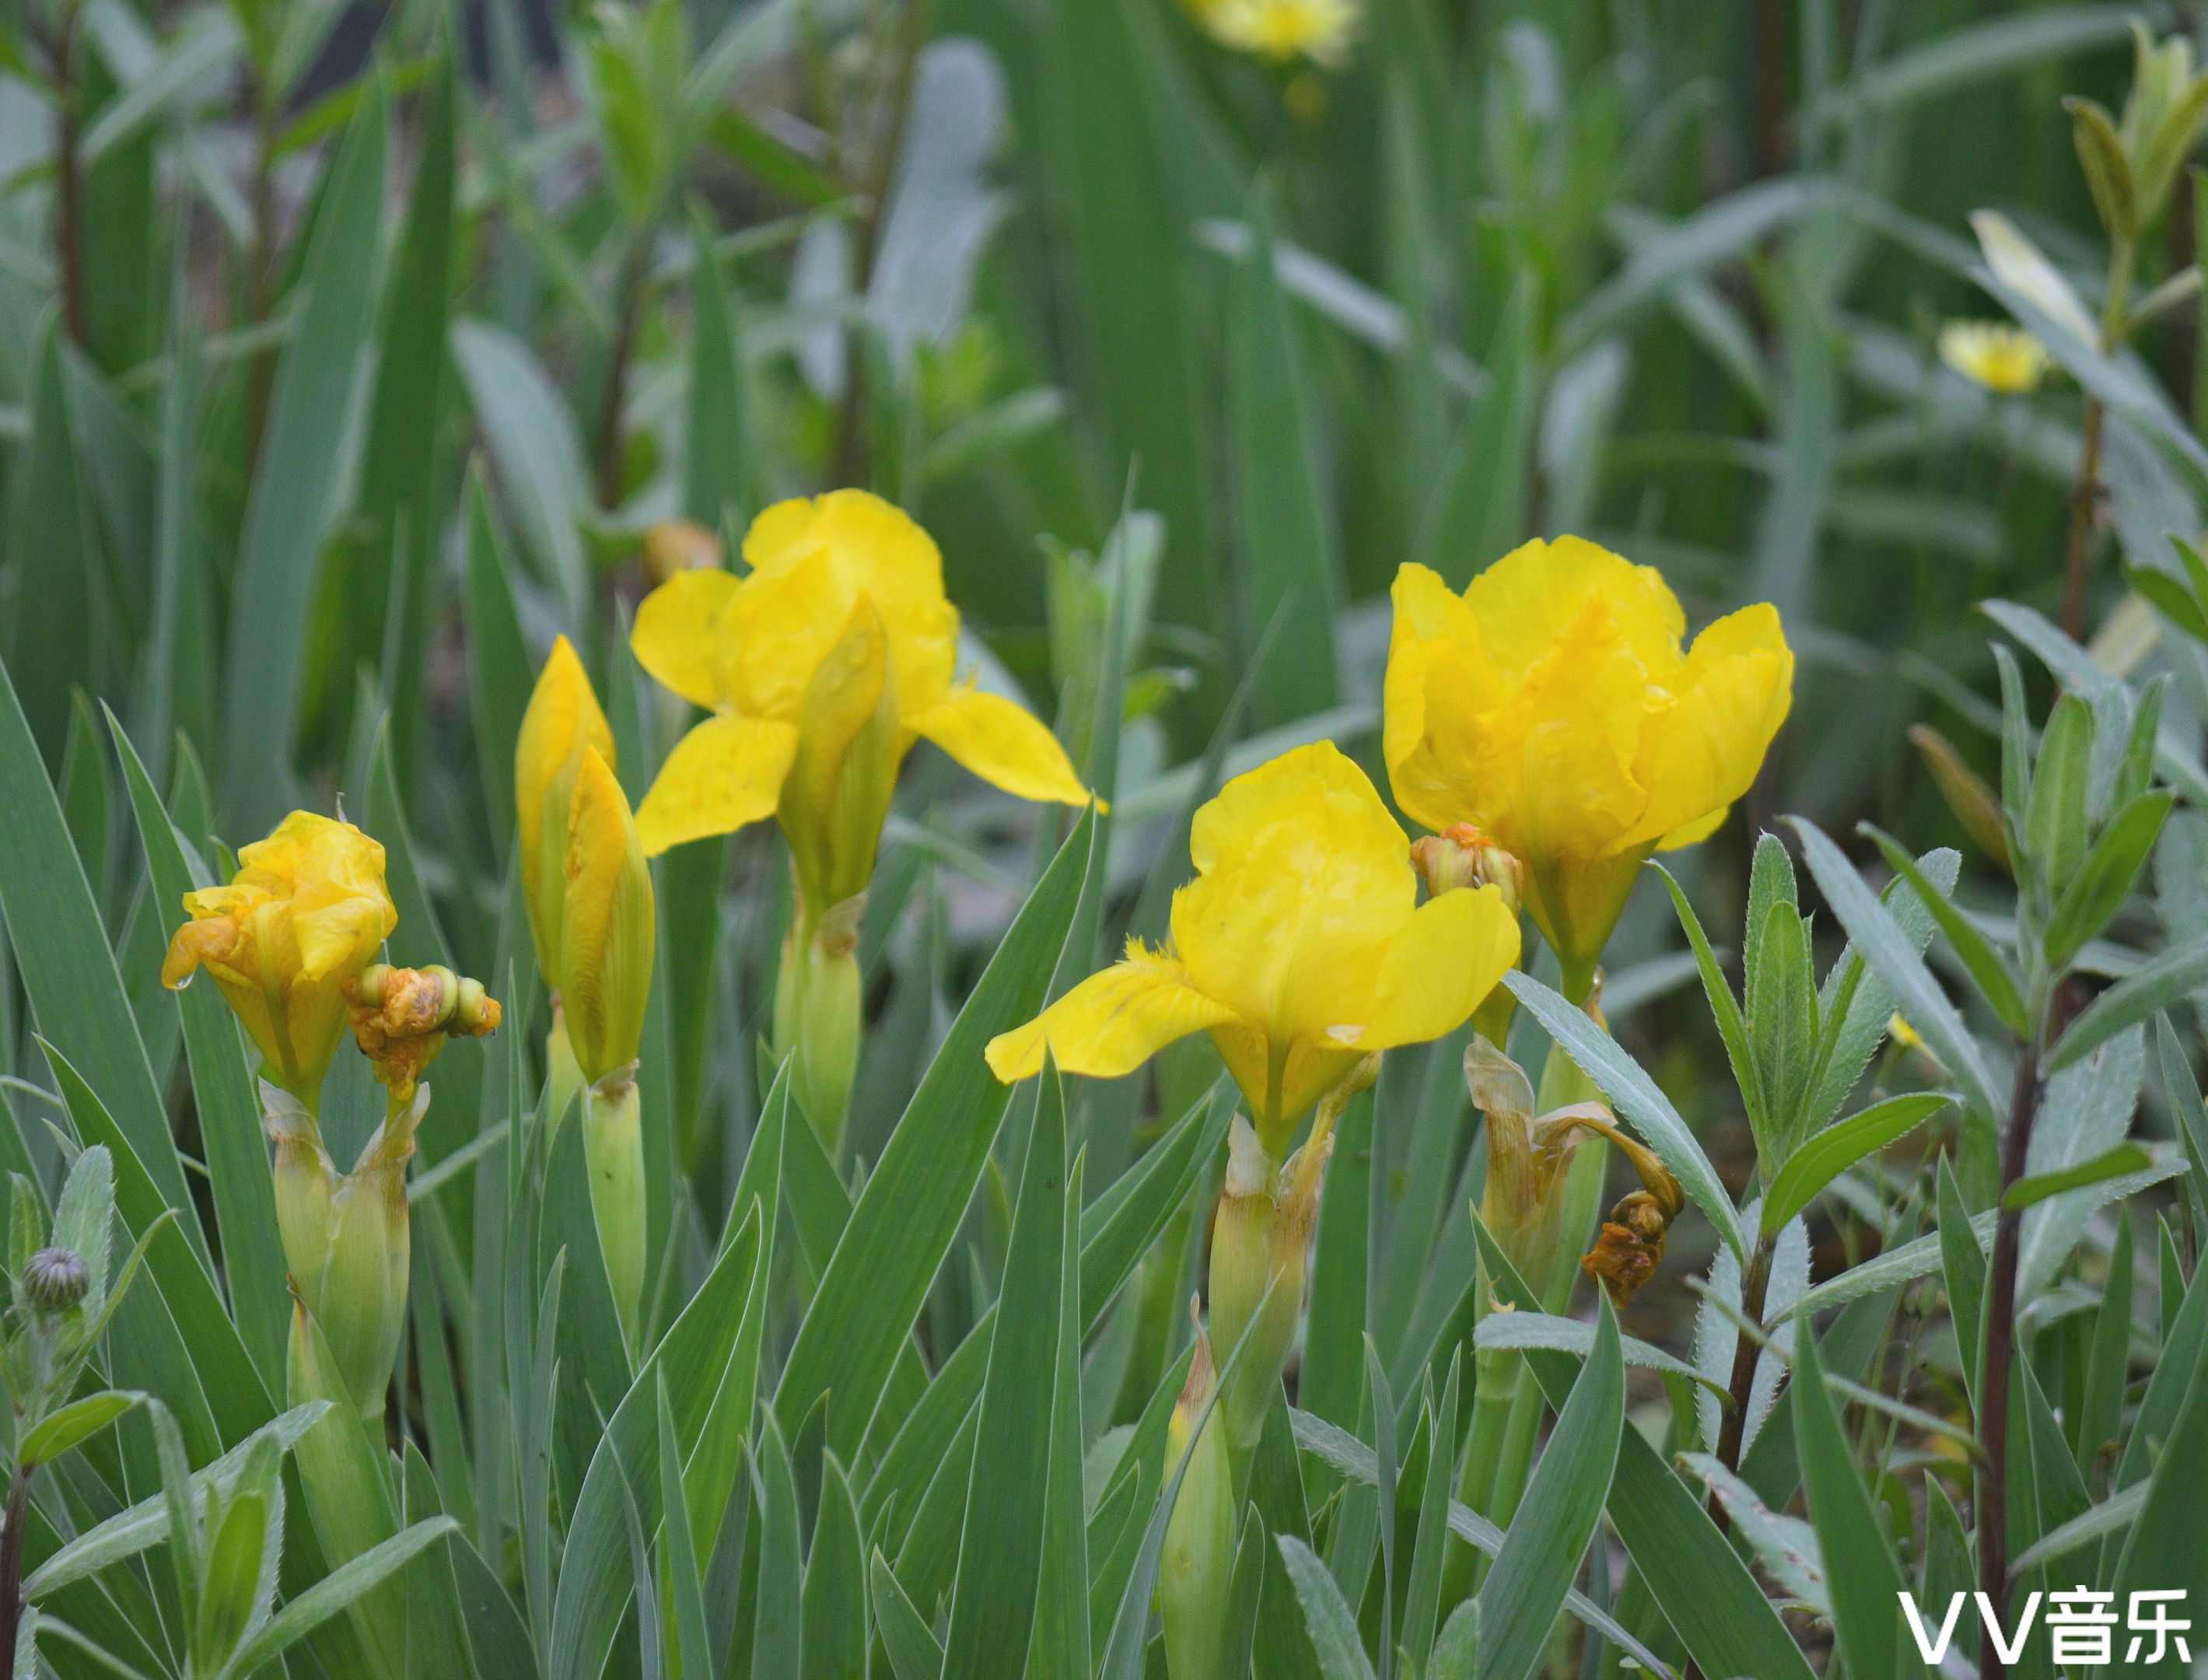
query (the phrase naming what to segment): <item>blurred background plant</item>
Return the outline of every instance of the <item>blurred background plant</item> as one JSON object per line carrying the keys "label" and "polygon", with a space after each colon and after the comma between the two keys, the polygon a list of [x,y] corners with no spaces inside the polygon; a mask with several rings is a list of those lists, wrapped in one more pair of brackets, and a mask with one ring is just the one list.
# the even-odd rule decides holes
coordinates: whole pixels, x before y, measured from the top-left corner
{"label": "blurred background plant", "polygon": [[[2189,1587],[2208,1607],[2208,1555],[2187,1503],[2208,1464],[2198,998],[2208,982],[2208,337],[2198,331],[2201,28],[2193,4],[1800,0],[20,0],[0,13],[0,1164],[24,1187],[9,1212],[14,1277],[99,1159],[112,1174],[112,1238],[150,1257],[111,1332],[26,1377],[11,1319],[9,1395],[26,1437],[141,1394],[142,1418],[15,1461],[37,1661],[68,1675],[1136,1674],[1150,1652],[1161,1499],[1213,1381],[1190,1379],[1233,1095],[1201,1038],[1140,1074],[1007,1094],[981,1047],[1167,918],[1192,813],[1228,775],[1332,739],[1385,788],[1379,679],[1405,560],[1457,589],[1535,536],[1582,535],[1659,567],[1700,627],[1749,603],[1775,604],[1797,659],[1795,705],[1760,777],[1715,837],[1635,889],[1604,956],[1604,1030],[1531,939],[1507,1047],[1543,1112],[1599,1092],[1677,1175],[1653,1273],[1611,1317],[1570,1257],[1530,1287],[1512,1251],[1477,1216],[1489,1153],[1461,1076],[1472,1029],[1389,1056],[1343,1110],[1312,1241],[1308,1316],[1247,1466],[1191,1462],[1229,1563],[1217,1628],[1229,1672],[1319,1676],[1594,1673],[1621,1654],[1669,1673],[1910,1672],[1893,1588]],[[697,713],[630,651],[643,599],[789,495],[864,487],[914,516],[939,544],[959,665],[1052,725],[1095,817],[988,789],[923,743],[896,785],[858,918],[856,1067],[813,1124],[775,1050],[778,965],[802,921],[771,825],[673,847],[647,866],[621,803],[637,808]],[[454,1041],[414,1143],[409,1293],[380,1457],[310,1470],[334,1436],[288,1409],[292,1303],[254,1084],[237,1026],[208,989],[159,982],[184,895],[292,808],[345,814],[389,850],[389,962],[477,975],[512,1030]],[[563,636],[600,703],[593,827],[620,866],[595,914],[656,919],[640,1026],[628,990],[596,1115],[556,1125],[553,966],[531,812],[548,765],[515,755],[539,669]],[[319,1125],[351,1161],[386,1114],[368,1058],[343,1047]],[[361,1536],[333,1549],[309,1519],[302,1478],[358,1476]],[[1501,1474],[1483,1443],[1482,1370],[1516,1375]]]}

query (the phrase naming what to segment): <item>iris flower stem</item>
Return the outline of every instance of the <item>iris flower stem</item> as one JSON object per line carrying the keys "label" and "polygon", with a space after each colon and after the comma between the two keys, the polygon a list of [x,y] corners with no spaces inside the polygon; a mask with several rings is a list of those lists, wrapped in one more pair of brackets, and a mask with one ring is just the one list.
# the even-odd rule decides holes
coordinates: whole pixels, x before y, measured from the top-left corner
{"label": "iris flower stem", "polygon": [[[248,85],[255,136],[249,194],[252,230],[246,256],[246,310],[251,326],[264,325],[274,311],[276,286],[276,222],[274,105],[279,96],[257,75]],[[274,347],[267,345],[252,356],[248,372],[247,442],[249,464],[256,464],[273,397],[276,360]]]}
{"label": "iris flower stem", "polygon": [[79,7],[73,3],[63,8],[57,21],[51,50],[58,117],[55,184],[55,247],[60,267],[63,324],[69,340],[81,345],[86,341],[88,327],[88,297],[83,244],[83,205],[81,171],[81,108],[76,68]]}
{"label": "iris flower stem", "polygon": [[[870,288],[884,219],[907,126],[918,57],[926,44],[932,22],[933,0],[909,0],[888,93],[890,102],[885,128],[874,154],[858,229],[854,286],[862,298]],[[836,434],[835,477],[838,483],[860,484],[868,465],[869,439],[866,365],[863,344],[854,344],[857,352],[849,358],[843,404]]]}
{"label": "iris flower stem", "polygon": [[601,399],[594,473],[597,498],[601,507],[610,511],[620,504],[624,459],[622,423],[629,369],[640,318],[652,230],[647,223],[633,231],[618,283],[615,335],[609,351]]}

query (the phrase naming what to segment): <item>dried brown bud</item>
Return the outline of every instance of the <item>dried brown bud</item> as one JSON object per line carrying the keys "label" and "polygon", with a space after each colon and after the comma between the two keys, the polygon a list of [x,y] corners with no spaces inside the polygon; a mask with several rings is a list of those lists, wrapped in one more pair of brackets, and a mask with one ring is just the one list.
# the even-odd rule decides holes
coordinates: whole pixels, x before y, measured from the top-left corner
{"label": "dried brown bud", "polygon": [[1620,1199],[1602,1227],[1594,1246],[1580,1262],[1587,1276],[1601,1283],[1614,1305],[1621,1310],[1653,1275],[1663,1258],[1670,1216],[1657,1197],[1646,1191],[1634,1191]]}
{"label": "dried brown bud", "polygon": [[417,1079],[451,1035],[482,1036],[495,1031],[501,1022],[502,1008],[479,983],[439,964],[417,970],[378,963],[345,987],[349,1017],[356,1041],[374,1065],[376,1077],[401,1101],[411,1097]]}

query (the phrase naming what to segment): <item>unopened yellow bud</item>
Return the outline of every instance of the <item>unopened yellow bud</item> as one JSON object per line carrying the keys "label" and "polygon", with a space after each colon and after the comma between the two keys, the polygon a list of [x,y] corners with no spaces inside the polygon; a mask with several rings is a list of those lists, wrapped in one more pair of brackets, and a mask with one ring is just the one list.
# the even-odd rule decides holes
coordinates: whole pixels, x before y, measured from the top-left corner
{"label": "unopened yellow bud", "polygon": [[1216,1379],[1210,1342],[1199,1324],[1189,1377],[1168,1423],[1167,1475],[1185,1461],[1160,1559],[1157,1594],[1164,1626],[1167,1671],[1173,1680],[1207,1680],[1219,1672],[1225,1640],[1234,1552],[1233,1479],[1220,1416],[1203,1420]]}
{"label": "unopened yellow bud", "polygon": [[261,1050],[267,1078],[312,1109],[346,1023],[345,986],[363,972],[398,921],[385,882],[385,849],[352,825],[301,811],[292,813],[267,839],[244,847],[231,885],[187,893],[183,903],[193,919],[177,930],[162,967],[163,984],[177,989],[201,969],[210,975]]}
{"label": "unopened yellow bud", "polygon": [[638,1059],[655,961],[656,914],[651,879],[626,798],[606,759],[593,747],[585,747],[572,790],[556,976],[569,1045],[586,1081],[594,1084]]}
{"label": "unopened yellow bud", "polygon": [[560,930],[565,892],[563,869],[568,849],[567,825],[574,783],[585,750],[594,748],[609,765],[617,761],[612,733],[579,657],[564,635],[555,640],[529,702],[516,742],[515,774],[519,849],[525,897],[541,969],[555,987],[558,985]]}
{"label": "unopened yellow bud", "polygon": [[646,579],[656,588],[682,571],[720,568],[723,562],[722,545],[711,531],[699,523],[683,519],[657,521],[645,531],[641,550],[641,563]]}
{"label": "unopened yellow bud", "polygon": [[1413,861],[1431,897],[1450,891],[1492,885],[1497,887],[1512,915],[1519,913],[1522,898],[1522,867],[1516,857],[1470,823],[1457,823],[1438,834],[1423,837],[1410,846]]}

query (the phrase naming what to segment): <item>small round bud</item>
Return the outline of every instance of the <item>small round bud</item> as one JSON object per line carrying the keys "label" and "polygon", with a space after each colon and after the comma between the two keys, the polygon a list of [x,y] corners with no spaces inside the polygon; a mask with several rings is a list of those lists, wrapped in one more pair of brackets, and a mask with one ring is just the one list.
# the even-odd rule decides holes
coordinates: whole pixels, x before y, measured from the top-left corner
{"label": "small round bud", "polygon": [[679,519],[657,522],[645,531],[641,551],[642,567],[651,584],[657,587],[684,570],[718,568],[722,562],[722,546],[711,530],[697,523]]}
{"label": "small round bud", "polygon": [[1522,868],[1518,859],[1471,824],[1458,824],[1438,834],[1422,837],[1411,845],[1412,862],[1433,897],[1456,889],[1496,885],[1514,915],[1522,902]]}
{"label": "small round bud", "polygon": [[71,1250],[50,1246],[35,1252],[26,1263],[23,1277],[24,1291],[33,1306],[44,1316],[57,1316],[81,1305],[89,1290],[92,1277],[85,1258]]}
{"label": "small round bud", "polygon": [[480,1036],[495,1031],[501,1021],[502,1011],[498,1001],[489,996],[482,982],[465,976],[459,981],[458,998],[447,1030],[465,1035]]}

